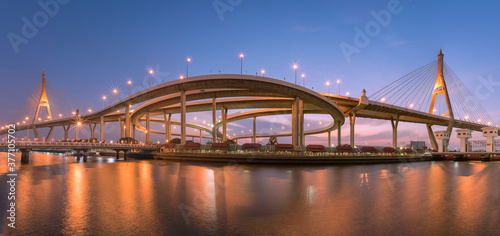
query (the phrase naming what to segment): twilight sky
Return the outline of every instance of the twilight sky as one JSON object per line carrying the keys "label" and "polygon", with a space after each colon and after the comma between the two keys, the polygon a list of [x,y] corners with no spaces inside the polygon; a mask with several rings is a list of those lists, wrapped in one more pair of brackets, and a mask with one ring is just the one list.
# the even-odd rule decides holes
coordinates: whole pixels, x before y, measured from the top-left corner
{"label": "twilight sky", "polygon": [[[254,74],[262,69],[266,69],[266,76],[293,81],[292,63],[298,63],[300,73],[306,73],[306,86],[322,93],[327,91],[325,81],[341,79],[341,94],[349,91],[351,96],[358,97],[364,87],[368,92],[368,96],[398,78],[436,59],[441,47],[445,56],[445,61],[457,74],[471,91],[482,95],[480,101],[494,119],[500,124],[500,110],[498,106],[500,83],[500,28],[499,1],[484,1],[477,3],[462,1],[400,0],[354,1],[274,1],[225,0],[133,1],[83,1],[53,0],[25,1],[7,0],[1,2],[0,17],[2,24],[0,31],[0,124],[4,125],[12,117],[41,80],[42,69],[46,69],[47,79],[89,107],[100,107],[102,95],[109,93],[112,87],[118,87],[124,97],[127,92],[126,80],[133,79],[135,91],[147,84],[147,67],[156,67],[156,81],[171,81],[185,74],[186,57],[192,57],[189,70],[192,76],[214,73],[240,73],[239,53],[244,53],[244,72]],[[386,145],[390,137],[390,121],[370,121],[360,119],[357,128],[357,141],[361,144]],[[400,141],[427,140],[423,125],[405,124],[400,127]],[[312,142],[326,142],[323,135],[307,138]],[[348,135],[347,125],[343,127],[343,135]],[[331,93],[337,93],[337,87],[331,87]]]}

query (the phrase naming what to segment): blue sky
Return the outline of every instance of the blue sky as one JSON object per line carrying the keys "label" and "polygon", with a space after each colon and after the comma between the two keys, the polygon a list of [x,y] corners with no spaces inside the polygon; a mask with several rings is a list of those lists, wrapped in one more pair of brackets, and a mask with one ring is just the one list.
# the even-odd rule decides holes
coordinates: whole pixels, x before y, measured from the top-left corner
{"label": "blue sky", "polygon": [[[244,72],[254,74],[264,68],[268,77],[293,80],[292,64],[297,61],[301,72],[306,74],[306,86],[317,91],[326,92],[325,81],[340,78],[342,94],[349,90],[351,96],[358,96],[364,87],[368,92],[368,96],[398,78],[436,59],[439,49],[443,48],[446,62],[474,93],[481,76],[500,82],[500,35],[498,10],[500,5],[497,1],[484,1],[477,3],[458,1],[403,0],[399,1],[280,1],[218,0],[196,1],[192,0],[174,1],[60,1],[58,10],[37,28],[38,32],[24,43],[18,44],[18,52],[8,38],[12,33],[22,37],[23,17],[33,23],[33,16],[44,9],[35,1],[22,1],[9,0],[1,2],[0,19],[3,25],[0,29],[0,95],[0,120],[2,124],[9,120],[40,81],[42,69],[46,70],[48,80],[90,107],[100,103],[99,98],[116,85],[126,94],[125,81],[131,77],[136,87],[145,82],[147,67],[156,66],[161,72],[160,80],[169,81],[185,73],[185,57],[191,57],[190,72],[193,76],[212,73],[240,73],[239,52],[245,53]],[[391,13],[391,19],[370,37],[370,41],[347,61],[340,47],[341,43],[355,45],[356,26],[364,32],[366,25],[377,21],[370,12],[390,11],[388,5],[397,6],[398,14]],[[496,120],[500,121],[500,110],[497,106],[499,85],[495,85],[489,97],[480,101]],[[42,3],[58,2],[42,0]],[[405,130],[411,133],[411,125]]]}

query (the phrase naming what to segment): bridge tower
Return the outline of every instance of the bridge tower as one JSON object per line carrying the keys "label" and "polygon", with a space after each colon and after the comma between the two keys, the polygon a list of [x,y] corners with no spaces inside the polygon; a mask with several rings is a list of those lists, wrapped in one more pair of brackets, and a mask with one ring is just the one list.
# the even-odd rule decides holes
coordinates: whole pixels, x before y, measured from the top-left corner
{"label": "bridge tower", "polygon": [[49,100],[48,101],[46,90],[46,77],[45,70],[43,70],[42,79],[42,90],[40,98],[37,107],[32,123],[33,127],[33,130],[37,139],[40,140],[40,137],[35,126],[35,124],[38,118],[40,111],[41,107],[45,107],[47,109],[48,113],[48,119],[51,120],[53,119],[51,112]]}
{"label": "bridge tower", "polygon": [[[454,122],[454,116],[453,111],[447,86],[444,78],[444,74],[443,70],[444,66],[444,54],[442,53],[442,49],[440,49],[440,53],[438,55],[438,68],[437,75],[435,83],[429,110],[429,114],[434,114],[435,108],[435,100],[438,95],[443,95],[445,99],[447,107],[448,113],[441,114],[444,116],[448,116],[450,119],[450,123],[449,123],[446,131],[451,133],[453,128]],[[433,148],[436,149],[436,143],[434,135],[431,129],[429,134]],[[447,139],[444,144],[445,150],[448,145]],[[427,127],[430,129],[430,126]]]}

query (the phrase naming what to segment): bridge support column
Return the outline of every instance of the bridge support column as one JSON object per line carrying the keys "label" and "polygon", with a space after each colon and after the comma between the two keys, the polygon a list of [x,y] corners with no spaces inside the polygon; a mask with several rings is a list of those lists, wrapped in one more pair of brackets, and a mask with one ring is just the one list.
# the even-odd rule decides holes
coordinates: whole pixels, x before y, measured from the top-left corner
{"label": "bridge support column", "polygon": [[473,136],[471,135],[472,131],[467,129],[460,129],[458,130],[457,131],[457,136],[460,140],[460,152],[468,152],[472,150],[469,150],[469,142],[468,140]]}
{"label": "bridge support column", "polygon": [[71,125],[69,125],[68,124],[67,129],[65,125],[63,125],[64,133],[64,140],[66,141],[70,140],[68,138],[69,130]]}
{"label": "bridge support column", "polygon": [[354,112],[350,114],[349,113],[350,130],[350,143],[351,147],[354,147],[355,137],[355,122],[356,116]]}
{"label": "bridge support column", "polygon": [[135,139],[136,139],[136,126],[134,125],[132,125],[132,138]]}
{"label": "bridge support column", "polygon": [[165,134],[165,143],[168,143],[170,140],[169,131],[170,133],[170,128],[171,114],[168,114],[168,120],[167,118],[167,114],[164,110],[164,118]]}
{"label": "bridge support column", "polygon": [[101,116],[100,119],[100,137],[102,143],[104,140],[104,116]]}
{"label": "bridge support column", "polygon": [[33,125],[32,129],[35,135],[35,140],[40,141],[40,139],[41,141],[40,136],[37,130],[35,125],[33,123]]}
{"label": "bridge support column", "polygon": [[131,137],[130,124],[130,108],[128,104],[125,108],[125,137],[129,138]]}
{"label": "bridge support column", "polygon": [[223,143],[226,142],[227,138],[227,111],[228,109],[224,107],[221,107],[222,119],[222,123],[223,137],[222,141]]}
{"label": "bridge support column", "polygon": [[486,139],[486,152],[496,152],[496,149],[495,142],[494,138],[499,136],[499,129],[494,127],[485,127],[483,128],[482,129],[483,137],[487,138]]}
{"label": "bridge support column", "polygon": [[151,142],[150,137],[150,112],[147,112],[146,117],[146,139],[145,143],[148,144],[152,143]]}
{"label": "bridge support column", "polygon": [[49,133],[48,134],[45,140],[45,141],[49,142],[53,131],[54,127],[50,127]]}
{"label": "bridge support column", "polygon": [[303,105],[303,101],[301,100],[299,100],[299,113],[300,131],[300,144],[301,146],[305,146],[305,141],[304,124],[304,118]]}
{"label": "bridge support column", "polygon": [[295,97],[295,99],[293,103],[292,104],[292,145],[297,146],[300,144],[299,136],[300,132],[299,115],[299,109],[300,101],[298,97]]}
{"label": "bridge support column", "polygon": [[394,121],[394,119],[392,116],[391,118],[392,132],[393,138],[392,136],[393,142],[393,148],[396,149],[397,147],[397,131],[399,120],[399,114]]}
{"label": "bridge support column", "polygon": [[253,122],[252,137],[252,143],[256,143],[256,116],[254,116],[253,118]]}
{"label": "bridge support column", "polygon": [[216,116],[216,99],[214,96],[212,99],[212,143],[216,143],[217,141],[217,129],[215,129],[215,124],[217,123]]}
{"label": "bridge support column", "polygon": [[428,134],[430,141],[432,149],[437,150],[438,150],[438,145],[436,139],[436,138],[432,129],[432,125],[428,124],[427,123],[427,128]]}
{"label": "bridge support column", "polygon": [[186,95],[185,90],[181,90],[180,96],[181,108],[180,112],[181,118],[181,144],[185,145],[184,144],[186,143]]}
{"label": "bridge support column", "polygon": [[21,163],[24,164],[29,164],[29,158],[30,150],[28,149],[20,149],[21,153]]}
{"label": "bridge support column", "polygon": [[438,152],[446,152],[448,151],[447,148],[450,137],[450,132],[446,131],[435,131],[436,137],[438,144]]}
{"label": "bridge support column", "polygon": [[199,132],[199,137],[200,141],[199,141],[201,145],[202,143],[202,129],[200,129]]}
{"label": "bridge support column", "polygon": [[121,118],[118,118],[120,130],[120,138],[123,138],[124,136],[124,124],[122,122]]}
{"label": "bridge support column", "polygon": [[89,127],[91,135],[91,139],[94,139],[95,137],[95,129],[97,124],[95,124],[92,126],[93,125],[89,123]]}
{"label": "bridge support column", "polygon": [[331,131],[328,131],[328,147],[331,147]]}
{"label": "bridge support column", "polygon": [[341,146],[341,138],[342,140],[341,133],[341,122],[339,121],[337,121],[338,125],[337,136],[337,146]]}

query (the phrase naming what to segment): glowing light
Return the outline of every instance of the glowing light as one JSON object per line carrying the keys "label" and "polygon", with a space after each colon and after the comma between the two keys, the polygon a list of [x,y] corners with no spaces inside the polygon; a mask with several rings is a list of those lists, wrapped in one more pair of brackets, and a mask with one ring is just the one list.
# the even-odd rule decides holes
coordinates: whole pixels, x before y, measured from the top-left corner
{"label": "glowing light", "polygon": [[349,96],[350,92],[346,92],[346,96]]}
{"label": "glowing light", "polygon": [[191,58],[187,58],[187,62],[191,62]]}
{"label": "glowing light", "polygon": [[90,109],[88,109],[89,114],[91,112],[93,111]]}
{"label": "glowing light", "polygon": [[242,52],[239,56],[240,58],[244,58],[244,54]]}
{"label": "glowing light", "polygon": [[298,65],[296,64],[294,64],[293,67],[293,69],[296,69],[294,70],[298,69]]}
{"label": "glowing light", "polygon": [[469,116],[465,116],[464,119],[467,120],[469,119]]}
{"label": "glowing light", "polygon": [[49,119],[52,117],[48,116],[46,117]]}
{"label": "glowing light", "polygon": [[338,79],[337,82],[339,85],[341,81]]}
{"label": "glowing light", "polygon": [[477,121],[478,123],[481,122],[481,119],[478,119]]}
{"label": "glowing light", "polygon": [[25,124],[27,122],[24,121],[21,123]]}
{"label": "glowing light", "polygon": [[80,126],[83,124],[81,122],[77,122],[77,125]]}
{"label": "glowing light", "polygon": [[326,82],[326,85],[329,86],[330,84],[330,82]]}
{"label": "glowing light", "polygon": [[266,71],[265,70],[261,70],[261,74],[263,74],[264,75]]}
{"label": "glowing light", "polygon": [[41,121],[41,118],[38,118],[39,121]]}
{"label": "glowing light", "polygon": [[18,122],[15,124],[19,125],[21,123]]}
{"label": "glowing light", "polygon": [[72,114],[75,115],[76,115],[76,112],[73,111]]}
{"label": "glowing light", "polygon": [[28,120],[30,118],[26,117],[25,116],[25,120]]}
{"label": "glowing light", "polygon": [[106,100],[106,96],[103,96],[102,99],[105,100]]}
{"label": "glowing light", "polygon": [[414,105],[415,104],[410,104],[409,106],[411,109]]}
{"label": "glowing light", "polygon": [[387,99],[384,98],[382,98],[381,101],[383,102]]}
{"label": "glowing light", "polygon": [[181,74],[180,79],[183,79],[185,77],[182,75]]}
{"label": "glowing light", "polygon": [[301,78],[305,78],[305,74],[300,75],[303,77]]}
{"label": "glowing light", "polygon": [[129,79],[127,83],[130,85],[132,84],[132,81],[130,80]]}
{"label": "glowing light", "polygon": [[113,92],[115,94],[118,92],[117,89],[114,89]]}
{"label": "glowing light", "polygon": [[307,124],[308,127],[310,127],[310,124]]}
{"label": "glowing light", "polygon": [[194,117],[194,120],[197,120],[197,117]]}
{"label": "glowing light", "polygon": [[62,117],[62,114],[59,114],[59,117]]}
{"label": "glowing light", "polygon": [[149,74],[153,74],[154,72],[151,68],[149,71]]}
{"label": "glowing light", "polygon": [[491,125],[491,122],[488,122],[487,125]]}

